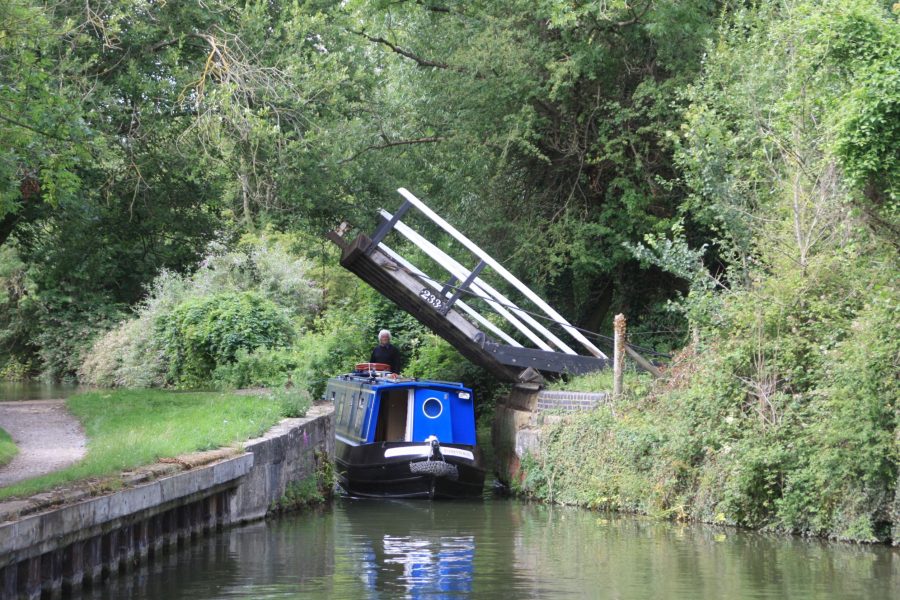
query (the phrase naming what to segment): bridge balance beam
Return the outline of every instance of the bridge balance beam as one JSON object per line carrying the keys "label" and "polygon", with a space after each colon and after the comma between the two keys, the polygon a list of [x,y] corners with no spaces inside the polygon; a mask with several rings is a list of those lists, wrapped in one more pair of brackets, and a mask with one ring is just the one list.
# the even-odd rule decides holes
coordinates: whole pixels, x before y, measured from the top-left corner
{"label": "bridge balance beam", "polygon": [[610,365],[606,359],[524,348],[497,343],[452,308],[448,298],[442,298],[424,282],[399,265],[378,247],[377,243],[362,233],[350,242],[337,232],[331,232],[327,237],[342,249],[341,265],[359,277],[448,342],[469,360],[485,369],[500,380],[516,383],[520,373],[529,367],[550,375],[564,373],[579,374],[598,370]]}

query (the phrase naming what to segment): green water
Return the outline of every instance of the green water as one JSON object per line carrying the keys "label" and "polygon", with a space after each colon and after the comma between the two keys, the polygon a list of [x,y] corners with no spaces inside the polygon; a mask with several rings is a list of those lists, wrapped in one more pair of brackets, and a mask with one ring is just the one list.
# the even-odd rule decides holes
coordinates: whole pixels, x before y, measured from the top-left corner
{"label": "green water", "polygon": [[52,384],[32,382],[12,382],[0,381],[0,401],[40,400],[65,398],[81,390],[76,384]]}
{"label": "green water", "polygon": [[488,598],[562,598],[707,600],[712,599],[808,599],[875,600],[900,598],[900,551],[892,548],[850,545],[605,515],[579,509],[542,506],[501,499],[466,503],[355,501],[344,499],[322,512],[297,515],[226,531],[169,554],[133,572],[118,576],[86,598],[210,599],[215,598]]}

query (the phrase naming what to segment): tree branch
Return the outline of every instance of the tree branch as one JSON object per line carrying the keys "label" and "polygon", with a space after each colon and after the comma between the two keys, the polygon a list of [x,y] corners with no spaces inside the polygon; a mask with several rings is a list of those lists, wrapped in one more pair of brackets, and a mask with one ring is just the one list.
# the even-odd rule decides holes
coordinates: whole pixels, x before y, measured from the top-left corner
{"label": "tree branch", "polygon": [[443,141],[447,138],[443,136],[432,136],[422,138],[403,140],[386,141],[385,143],[381,144],[369,145],[348,158],[338,162],[338,164],[344,164],[354,160],[364,153],[373,150],[377,150],[406,145],[414,145],[428,143],[435,143]]}
{"label": "tree branch", "polygon": [[74,143],[75,140],[44,131],[27,124],[26,124],[0,114],[0,119],[12,125],[26,129],[43,136],[62,141]]}
{"label": "tree branch", "polygon": [[441,6],[427,4],[421,0],[416,0],[416,4],[421,6],[427,10],[432,12],[443,13],[450,13],[451,11],[449,8]]}
{"label": "tree branch", "polygon": [[371,42],[381,44],[388,47],[392,51],[413,61],[421,67],[429,67],[455,71],[462,73],[467,72],[464,68],[437,61],[431,60],[421,57],[409,50],[395,44],[384,38],[371,36],[361,31],[352,31],[350,32],[363,37]]}
{"label": "tree branch", "polygon": [[647,1],[639,14],[635,11],[633,7],[629,6],[629,12],[633,15],[631,19],[626,20],[614,23],[616,27],[625,27],[639,22],[649,11],[652,5],[652,1]]}

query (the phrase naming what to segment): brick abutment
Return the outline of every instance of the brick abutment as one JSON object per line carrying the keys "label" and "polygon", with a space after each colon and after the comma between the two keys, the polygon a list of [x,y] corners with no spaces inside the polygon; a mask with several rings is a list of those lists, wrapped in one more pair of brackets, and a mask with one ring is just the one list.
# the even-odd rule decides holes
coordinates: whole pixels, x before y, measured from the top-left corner
{"label": "brick abutment", "polygon": [[492,427],[492,442],[494,450],[496,475],[505,483],[510,484],[521,480],[521,461],[528,455],[539,455],[541,444],[542,429],[545,424],[564,418],[565,414],[594,409],[611,401],[611,394],[606,392],[580,392],[543,390],[536,386],[516,385],[511,390],[510,394],[499,401],[496,407]]}

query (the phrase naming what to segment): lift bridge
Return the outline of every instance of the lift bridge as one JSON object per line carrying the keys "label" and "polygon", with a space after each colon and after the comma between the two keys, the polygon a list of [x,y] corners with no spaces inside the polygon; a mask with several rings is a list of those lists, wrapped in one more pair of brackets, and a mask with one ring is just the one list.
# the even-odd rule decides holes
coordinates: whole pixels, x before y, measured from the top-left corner
{"label": "lift bridge", "polygon": [[[572,325],[520,280],[406,189],[397,190],[405,201],[394,214],[381,209],[381,223],[371,236],[360,234],[350,241],[345,225],[327,236],[342,249],[341,265],[352,272],[447,341],[469,360],[481,366],[501,380],[514,383],[536,378],[535,371],[551,376],[567,373],[581,374],[609,367],[611,360],[585,336],[583,331]],[[463,246],[468,256],[458,261],[401,220],[414,208]],[[443,273],[427,273],[389,247],[384,241],[392,232],[401,235],[417,247],[442,269]],[[529,302],[528,309],[519,306],[483,279],[489,270],[503,278]],[[486,318],[473,305],[477,303],[488,307],[503,318],[506,329]],[[507,332],[511,328],[534,346],[526,346]],[[541,320],[564,331],[565,341],[551,331]],[[463,265],[466,260],[470,263],[478,261],[471,270]],[[581,347],[582,354],[573,349],[572,345]]]}

